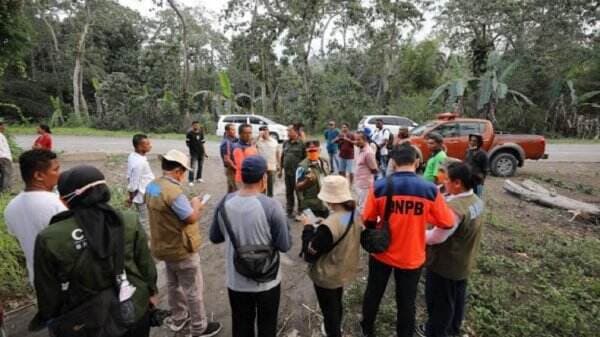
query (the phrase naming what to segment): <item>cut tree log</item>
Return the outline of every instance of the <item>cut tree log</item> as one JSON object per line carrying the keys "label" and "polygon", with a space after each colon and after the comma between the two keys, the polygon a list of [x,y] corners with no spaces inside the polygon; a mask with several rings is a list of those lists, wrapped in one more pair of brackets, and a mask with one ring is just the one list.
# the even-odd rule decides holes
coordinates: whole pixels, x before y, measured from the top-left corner
{"label": "cut tree log", "polygon": [[551,191],[530,180],[526,180],[520,184],[513,182],[510,180],[505,180],[503,188],[510,193],[516,195],[525,200],[535,202],[544,206],[563,209],[567,210],[575,215],[574,218],[580,215],[596,216],[600,216],[600,207],[593,204],[580,201],[557,194],[555,191]]}

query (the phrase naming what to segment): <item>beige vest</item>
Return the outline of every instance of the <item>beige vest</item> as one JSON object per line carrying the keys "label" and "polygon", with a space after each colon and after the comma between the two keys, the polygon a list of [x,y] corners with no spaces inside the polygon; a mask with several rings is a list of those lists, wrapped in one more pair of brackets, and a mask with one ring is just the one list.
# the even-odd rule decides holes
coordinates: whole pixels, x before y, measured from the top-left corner
{"label": "beige vest", "polygon": [[161,177],[151,182],[147,190],[145,196],[149,214],[151,238],[151,251],[153,256],[160,260],[171,262],[183,260],[199,250],[201,242],[201,237],[197,223],[186,225],[180,220],[171,208],[171,206],[175,200],[183,191],[180,185],[164,177]]}
{"label": "beige vest", "polygon": [[[333,289],[342,287],[352,280],[356,276],[360,254],[360,236],[362,229],[360,224],[356,218],[351,225],[352,227],[342,241],[337,244],[334,249],[319,258],[316,263],[312,264],[309,269],[309,276],[317,286],[328,289]],[[328,227],[332,234],[334,243],[338,241],[342,236],[345,230],[347,223],[342,223],[340,217],[345,213],[341,212],[337,212],[330,215],[322,224]]]}

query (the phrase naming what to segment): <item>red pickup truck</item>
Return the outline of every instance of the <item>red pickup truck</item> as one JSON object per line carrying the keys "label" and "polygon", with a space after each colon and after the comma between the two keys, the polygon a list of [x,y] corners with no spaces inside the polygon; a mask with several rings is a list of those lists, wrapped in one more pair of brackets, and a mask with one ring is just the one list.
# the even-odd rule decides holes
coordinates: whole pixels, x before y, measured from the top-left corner
{"label": "red pickup truck", "polygon": [[444,113],[439,115],[437,120],[427,122],[415,128],[411,132],[410,142],[418,148],[420,156],[424,162],[429,158],[430,152],[426,144],[426,136],[431,132],[437,132],[444,137],[444,144],[447,149],[448,156],[464,160],[468,144],[468,134],[480,133],[483,138],[483,149],[487,152],[490,163],[490,169],[493,175],[505,177],[514,175],[517,168],[523,166],[525,159],[539,160],[549,158],[545,151],[545,141],[544,136],[495,133],[493,125],[489,120],[481,119],[461,118],[451,113]]}

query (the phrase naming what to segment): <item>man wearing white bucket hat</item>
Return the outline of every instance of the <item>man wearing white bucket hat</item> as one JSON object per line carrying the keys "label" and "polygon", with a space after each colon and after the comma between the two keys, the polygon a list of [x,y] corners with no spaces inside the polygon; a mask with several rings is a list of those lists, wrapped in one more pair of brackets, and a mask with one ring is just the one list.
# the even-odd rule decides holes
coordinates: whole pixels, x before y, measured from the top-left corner
{"label": "man wearing white bucket hat", "polygon": [[201,216],[204,205],[197,196],[189,200],[183,192],[182,185],[186,179],[186,172],[191,170],[189,157],[178,150],[171,150],[160,156],[163,176],[154,180],[147,186],[145,197],[149,212],[151,239],[151,251],[154,257],[165,262],[167,277],[169,304],[173,315],[165,320],[165,324],[172,330],[176,332],[181,331],[189,322],[191,337],[200,336],[207,337],[217,335],[221,329],[221,324],[217,322],[209,322],[206,315],[203,297],[203,281],[200,266],[200,258],[198,252],[201,244],[201,240],[198,222]]}
{"label": "man wearing white bucket hat", "polygon": [[323,313],[325,334],[329,337],[336,337],[341,336],[341,330],[343,310],[342,301],[343,287],[354,279],[356,275],[360,251],[359,244],[362,227],[355,220],[355,211],[356,205],[351,194],[348,180],[340,175],[324,177],[318,198],[330,206],[331,212],[326,219],[317,224],[315,220],[304,216],[303,244],[302,254],[306,261],[310,262],[309,275],[313,281],[319,305]]}

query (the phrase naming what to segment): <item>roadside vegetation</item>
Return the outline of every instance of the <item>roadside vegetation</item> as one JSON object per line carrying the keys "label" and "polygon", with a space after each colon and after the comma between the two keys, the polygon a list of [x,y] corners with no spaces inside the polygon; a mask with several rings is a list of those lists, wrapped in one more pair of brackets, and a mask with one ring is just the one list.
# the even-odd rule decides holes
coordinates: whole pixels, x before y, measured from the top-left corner
{"label": "roadside vegetation", "polygon": [[[569,336],[588,337],[597,337],[600,311],[600,237],[597,229],[594,235],[580,235],[563,231],[548,225],[522,223],[494,208],[494,200],[488,200],[490,210],[485,215],[484,235],[475,273],[469,279],[467,315],[463,330],[469,336],[496,336],[511,337],[534,336],[561,337]],[[346,328],[358,332],[356,323],[366,282],[363,278],[347,290],[346,305]],[[395,305],[393,293],[393,282],[391,279],[378,316],[378,332],[385,336],[395,329]],[[424,309],[424,283],[422,278],[419,294],[421,298],[418,310],[421,320],[427,319]]]}

